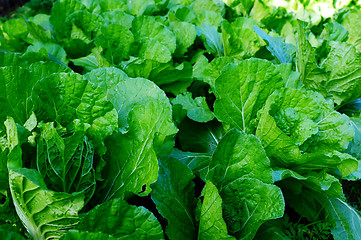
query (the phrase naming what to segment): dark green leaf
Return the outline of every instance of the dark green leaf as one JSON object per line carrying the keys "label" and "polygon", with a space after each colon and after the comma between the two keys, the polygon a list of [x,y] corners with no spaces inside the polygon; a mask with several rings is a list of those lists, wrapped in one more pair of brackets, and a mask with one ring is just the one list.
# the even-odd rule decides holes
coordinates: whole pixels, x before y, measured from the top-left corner
{"label": "dark green leaf", "polygon": [[152,185],[153,190],[151,194],[153,200],[162,216],[166,218],[168,222],[168,226],[166,228],[166,233],[171,240],[193,239],[197,239],[196,233],[197,233],[195,222],[194,209],[196,204],[194,194],[194,184],[192,181],[194,177],[191,170],[185,165],[179,161],[173,158],[160,158],[160,168],[157,182]]}
{"label": "dark green leaf", "polygon": [[87,213],[82,215],[79,224],[76,228],[81,231],[87,231],[95,233],[100,232],[107,234],[117,239],[159,239],[159,240],[164,239],[162,229],[158,221],[154,215],[144,207],[138,207],[130,205],[126,202],[120,199],[116,199],[109,201],[95,207]]}
{"label": "dark green leaf", "polygon": [[218,122],[214,121],[204,124],[195,122],[188,119],[184,119],[182,123],[179,125],[179,129],[178,138],[182,149],[186,151],[202,153],[213,153],[219,142],[225,133],[222,125]]}
{"label": "dark green leaf", "polygon": [[174,149],[170,156],[171,157],[175,158],[185,164],[189,168],[192,170],[193,174],[194,174],[199,177],[204,181],[206,181],[206,177],[208,170],[209,163],[211,162],[212,156],[211,154],[207,153],[205,153],[183,152],[177,149]]}
{"label": "dark green leaf", "polygon": [[282,217],[285,208],[283,196],[281,190],[275,185],[264,183],[257,179],[249,178],[239,178],[228,184],[220,193],[223,201],[224,217],[228,227],[228,231],[238,239],[253,239],[259,227],[268,220]]}

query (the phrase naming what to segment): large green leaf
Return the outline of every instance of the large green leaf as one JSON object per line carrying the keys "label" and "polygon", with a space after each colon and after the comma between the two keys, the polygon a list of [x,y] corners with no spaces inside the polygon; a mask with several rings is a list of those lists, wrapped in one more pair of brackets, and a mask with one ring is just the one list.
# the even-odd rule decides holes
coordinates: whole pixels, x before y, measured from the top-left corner
{"label": "large green leaf", "polygon": [[[89,3],[95,2],[99,6],[103,13],[104,12],[109,12],[115,10],[120,10],[124,12],[127,8],[127,2],[122,0],[106,1],[108,0],[99,0],[95,1],[89,1]],[[96,8],[96,5],[95,6]]]}
{"label": "large green leaf", "polygon": [[77,58],[82,57],[88,55],[93,47],[93,38],[100,34],[100,29],[104,22],[103,18],[99,14],[90,12],[86,10],[80,10],[71,13],[67,16],[63,25],[63,31],[65,34],[64,38],[61,40],[66,51],[70,58]]}
{"label": "large green leaf", "polygon": [[327,57],[323,62],[321,66],[330,74],[327,80],[322,82],[323,83],[315,82],[317,90],[321,90],[322,93],[324,88],[327,92],[327,96],[331,96],[334,100],[337,105],[343,105],[360,97],[360,94],[358,90],[361,86],[361,55],[357,53],[355,47],[352,45],[347,43],[333,42],[329,43],[331,49]]}
{"label": "large green leaf", "polygon": [[223,1],[213,0],[196,0],[192,2],[192,8],[194,12],[197,17],[197,21],[198,25],[206,24],[207,25],[212,25],[216,27],[218,27],[220,23],[225,10]]}
{"label": "large green leaf", "polygon": [[70,68],[66,66],[62,63],[52,62],[45,62],[39,61],[31,64],[27,67],[30,72],[31,78],[33,78],[39,80],[50,75],[54,73],[62,73],[60,72],[69,73],[73,71]]}
{"label": "large green leaf", "polygon": [[21,52],[25,50],[27,44],[25,43],[28,33],[27,26],[26,22],[24,18],[14,18],[9,20],[2,24],[1,23],[0,40],[0,49],[4,51],[17,52]]}
{"label": "large green leaf", "polygon": [[132,22],[134,18],[135,17],[131,15],[124,12],[125,11],[117,10],[114,10],[110,11],[102,12],[101,15],[103,17],[105,24],[105,25],[109,25],[116,24],[120,25],[128,29],[130,29],[132,25]]}
{"label": "large green leaf", "polygon": [[128,5],[127,10],[128,13],[136,16],[145,15],[149,15],[154,11],[155,5],[155,1],[153,0],[136,0],[134,1],[125,1],[127,4]]}
{"label": "large green leaf", "polygon": [[230,64],[225,67],[221,74],[217,79],[215,85],[215,93],[217,99],[214,104],[214,112],[218,120],[233,127],[248,133],[252,133],[255,128],[254,120],[259,109],[260,110],[266,101],[268,96],[272,94],[274,90],[283,86],[282,76],[271,62],[259,59],[248,59],[250,60],[245,60],[238,64]]}
{"label": "large green leaf", "polygon": [[143,106],[138,105],[134,107],[128,116],[129,130],[126,134],[120,133],[114,134],[105,142],[108,149],[106,157],[108,163],[105,167],[103,171],[109,181],[106,190],[105,199],[111,199],[115,197],[123,198],[128,193],[133,193],[145,196],[151,192],[149,185],[157,180],[158,169],[156,153],[154,149],[154,145],[157,137],[157,131],[163,124],[161,117],[165,115],[156,115],[157,105],[150,103]]}
{"label": "large green leaf", "polygon": [[185,165],[179,161],[173,158],[160,158],[160,168],[157,182],[152,185],[153,190],[151,194],[152,199],[155,203],[157,208],[161,215],[167,219],[168,223],[166,229],[166,233],[171,240],[191,239],[196,239],[197,230],[196,230],[194,209],[196,205],[194,194],[194,184],[192,181],[194,177],[191,170]]}
{"label": "large green leaf", "polygon": [[146,195],[151,191],[149,184],[156,182],[158,170],[157,158],[156,154],[169,154],[174,145],[172,138],[176,134],[177,130],[172,122],[171,111],[171,106],[164,92],[149,80],[137,78],[136,79],[128,78],[121,70],[113,68],[105,68],[92,71],[85,76],[106,92],[107,98],[114,106],[118,113],[119,123],[119,132],[111,136],[107,141],[107,146],[108,150],[107,155],[108,163],[104,170],[104,173],[109,181],[105,195],[105,199],[110,199],[116,197],[122,198],[127,192]]}
{"label": "large green leaf", "polygon": [[162,63],[166,63],[170,61],[171,61],[172,57],[171,58],[171,53],[168,48],[158,41],[157,39],[153,38],[145,38],[140,41],[140,46],[139,50],[138,55],[140,58],[148,60],[153,60]]}
{"label": "large green leaf", "polygon": [[189,62],[185,61],[177,66],[173,66],[172,64],[163,64],[158,67],[151,69],[149,77],[145,77],[157,84],[163,91],[172,93],[175,95],[186,92],[188,87],[192,84],[193,80],[192,75],[192,66]]}
{"label": "large green leaf", "polygon": [[81,220],[76,228],[81,231],[100,232],[108,234],[117,239],[150,239],[148,240],[157,239],[164,239],[162,229],[158,221],[154,215],[144,207],[138,207],[130,205],[122,199],[115,199],[110,201],[109,201],[95,207],[86,214],[81,215]]}
{"label": "large green leaf", "polygon": [[66,37],[70,37],[69,36],[69,33],[71,38],[77,39],[81,35],[74,35],[74,28],[76,29],[83,34],[84,39],[80,39],[85,41],[88,39],[90,40],[99,34],[100,28],[103,25],[104,21],[102,17],[96,13],[92,13],[86,10],[80,10],[78,11],[73,12],[68,16],[67,16],[64,23],[64,27],[65,31],[69,31],[70,30],[71,31],[66,33],[68,34]]}
{"label": "large green leaf", "polygon": [[202,73],[201,76],[201,80],[209,84],[210,85],[212,90],[214,91],[215,87],[215,83],[216,79],[220,76],[221,72],[225,66],[231,63],[236,64],[240,62],[238,59],[231,57],[219,57],[221,58],[216,58],[211,61],[206,67]]}
{"label": "large green leaf", "polygon": [[[204,10],[206,11],[202,11],[197,15],[196,21],[197,25],[205,25],[210,26],[214,29],[215,29],[221,24],[222,20],[222,18],[220,14],[215,11]],[[202,3],[207,3],[208,0],[206,1],[197,1]]]}
{"label": "large green leaf", "polygon": [[360,9],[356,10],[357,9],[353,9],[348,12],[342,17],[341,22],[342,26],[348,31],[349,35],[348,42],[355,45],[357,52],[361,52],[361,48],[359,30],[361,28],[361,24]]}
{"label": "large green leaf", "polygon": [[[85,75],[85,78],[90,82],[97,85],[101,88],[101,90],[106,92],[112,90],[110,89],[115,88],[118,83],[126,79],[128,79],[128,77],[124,72],[117,68],[109,67],[111,68],[102,68],[94,70],[91,72]],[[110,99],[109,96],[108,99]],[[115,104],[115,102],[112,103]]]}
{"label": "large green leaf", "polygon": [[82,10],[86,9],[85,8],[81,1],[75,0],[63,0],[55,3],[51,10],[50,22],[54,29],[54,32],[55,36],[61,39],[64,38],[66,33],[64,24],[67,17],[72,13],[76,11]]}
{"label": "large green leaf", "polygon": [[48,190],[39,173],[34,170],[26,169],[9,169],[9,180],[12,198],[18,215],[30,234],[34,240],[38,240],[59,239],[65,232],[64,230],[73,228],[78,222],[78,211],[84,206],[84,193],[79,193],[69,194],[65,193],[55,192]]}
{"label": "large green leaf", "polygon": [[[34,109],[34,102],[30,96],[32,95],[34,87],[39,80],[50,74],[58,72],[67,72],[71,70],[58,64],[51,62],[37,62],[27,65],[27,69],[17,66],[9,66],[0,68],[0,86],[2,90],[0,94],[0,121],[4,122],[7,116],[12,116],[17,123],[24,124],[31,114]],[[18,65],[12,61],[6,63],[12,65]]]}
{"label": "large green leaf", "polygon": [[330,23],[325,24],[325,27],[321,35],[325,40],[332,41],[338,41],[342,42],[347,41],[347,40],[349,36],[349,32],[343,27],[338,23],[332,22],[328,22]]}
{"label": "large green leaf", "polygon": [[300,193],[302,188],[307,188],[319,192],[323,192],[330,196],[336,197],[340,197],[342,193],[342,186],[339,180],[334,176],[323,171],[320,172],[310,171],[301,175],[296,172],[289,169],[280,169],[276,168],[274,172],[274,178],[275,182],[285,180],[279,185],[286,186],[292,189],[292,191],[296,192],[299,191]]}
{"label": "large green leaf", "polygon": [[151,80],[155,83],[162,89],[167,92],[172,92],[175,96],[186,91],[193,81],[192,74],[192,66],[189,62],[185,61],[178,65],[174,65],[170,63],[161,63],[155,60],[147,59],[136,58],[132,57],[129,61],[125,61],[121,63],[122,69],[127,73],[129,77],[140,77],[145,78]]}
{"label": "large green leaf", "polygon": [[[127,115],[139,104],[139,108],[145,108],[146,112],[133,114],[143,114],[144,118],[148,113],[150,118],[154,120],[150,121],[143,118],[139,120],[146,122],[151,132],[146,132],[146,131],[135,133],[139,131],[137,130],[131,134],[144,135],[141,137],[150,138],[154,138],[156,134],[156,139],[153,143],[156,148],[156,152],[159,153],[163,141],[168,141],[167,137],[172,137],[176,134],[177,130],[172,121],[171,105],[167,97],[164,92],[152,82],[148,80],[140,78],[129,78],[125,73],[118,69],[114,68],[105,68],[101,69],[95,70],[85,76],[91,82],[96,84],[101,89],[106,92],[107,98],[114,106],[118,114],[118,125],[122,133],[126,133],[129,129],[129,121],[131,121],[141,127],[141,123],[136,123],[138,119],[132,118]],[[146,108],[147,104],[152,110]]]}
{"label": "large green leaf", "polygon": [[46,42],[50,42],[51,40],[51,32],[49,29],[45,29],[44,27],[39,24],[38,24],[33,21],[26,21],[27,29],[29,33],[29,38],[30,36],[31,40],[27,42],[37,41]]}
{"label": "large green leaf", "polygon": [[253,135],[248,135],[238,130],[234,129],[230,131],[222,138],[213,154],[211,162],[209,163],[207,179],[212,181],[220,191],[226,186],[239,178],[251,178],[258,179],[265,183],[273,183],[272,170],[270,166],[270,161],[265,152],[259,139]]}
{"label": "large green leaf", "polygon": [[31,100],[27,97],[31,95],[32,89],[34,85],[38,79],[31,77],[29,71],[20,67],[2,67],[0,70],[0,88],[3,89],[0,93],[0,122],[4,122],[7,116],[12,116],[17,123],[23,123],[27,120],[31,113],[33,105]]}
{"label": "large green leaf", "polygon": [[[305,143],[307,139],[312,137],[318,130],[317,125],[315,122],[320,116],[322,112],[315,99],[305,96],[301,91],[293,89],[283,89],[274,93],[267,101],[262,113],[256,133],[256,136],[262,140],[262,143],[268,153],[271,157],[279,155],[280,161],[287,161],[281,159],[287,159],[290,165],[300,157],[301,153],[298,147]],[[272,103],[276,106],[271,107]],[[280,151],[277,149],[283,149]]]}
{"label": "large green leaf", "polygon": [[336,226],[331,230],[331,232],[335,240],[352,239],[361,239],[361,219],[360,214],[345,202],[339,198],[336,198],[325,195],[318,194],[318,199],[322,204],[325,208],[326,214],[326,218],[330,221],[334,221]]}
{"label": "large green leaf", "polygon": [[176,49],[176,37],[174,33],[167,27],[159,22],[153,17],[149,16],[140,16],[133,19],[132,32],[133,32],[135,41],[140,44],[139,57],[146,59],[151,59],[155,60],[159,62],[165,63],[171,60],[171,55]]}
{"label": "large green leaf", "polygon": [[1,67],[10,66],[20,66],[25,62],[22,58],[22,54],[17,53],[5,52],[0,52],[0,65]]}
{"label": "large green leaf", "polygon": [[227,234],[227,227],[225,222],[222,216],[222,200],[215,185],[211,181],[207,181],[202,193],[203,199],[201,210],[200,220],[199,227],[198,236],[198,240],[235,240],[235,238]]}
{"label": "large green leaf", "polygon": [[40,52],[42,48],[43,49],[46,49],[50,58],[51,57],[55,60],[60,61],[58,62],[64,65],[68,63],[66,57],[66,53],[64,49],[60,45],[53,43],[44,43],[37,41],[32,44],[32,45],[28,47],[27,52]]}
{"label": "large green leaf", "polygon": [[103,145],[104,138],[114,132],[117,127],[117,113],[112,104],[106,100],[106,95],[100,88],[84,79],[81,75],[73,73],[60,73],[53,74],[38,81],[34,87],[32,93],[32,99],[34,99],[35,111],[38,118],[48,121],[55,121],[63,126],[70,124],[74,119],[78,119],[84,123],[90,124],[89,132],[89,137],[94,138],[95,147],[103,154],[105,151]]}
{"label": "large green leaf", "polygon": [[274,10],[272,2],[256,0],[255,2],[254,0],[254,4],[250,13],[250,17],[260,22],[263,21],[271,16]]}
{"label": "large green leaf", "polygon": [[[101,28],[101,34],[97,36],[94,40],[96,45],[102,47],[102,52],[105,58],[111,63],[115,65],[119,64],[123,60],[129,58],[129,53],[132,42],[133,44],[134,38],[132,32],[126,28],[120,25],[116,24],[111,24]],[[123,41],[119,41],[120,38]]]}
{"label": "large green leaf", "polygon": [[[65,66],[60,60],[56,58],[52,55],[46,51],[46,45],[44,49],[40,48],[39,51],[31,52],[33,51],[27,51],[23,54],[6,52],[0,52],[0,66],[4,67],[5,66],[19,66],[24,68],[28,68],[32,64],[45,65],[51,63],[49,62],[54,62],[64,66],[58,66],[59,68],[57,72],[68,72],[72,70]],[[57,44],[48,44],[49,52],[57,55],[58,56],[63,56],[60,46],[56,48]],[[49,69],[48,74],[52,73],[55,69],[55,65]],[[33,71],[37,69],[32,69]],[[46,69],[42,69],[42,71]],[[47,75],[43,75],[43,77]]]}
{"label": "large green leaf", "polygon": [[224,56],[231,56],[240,59],[240,60],[254,56],[255,54],[265,43],[256,33],[253,28],[254,25],[259,25],[258,21],[250,18],[239,17],[231,23],[225,20],[222,23],[222,36],[224,48]]}
{"label": "large green leaf", "polygon": [[356,48],[351,43],[331,41],[327,43],[327,57],[323,59],[319,67],[316,62],[315,55],[315,51],[310,45],[307,39],[300,23],[299,24],[299,28],[298,35],[300,39],[298,43],[298,55],[297,64],[302,76],[301,80],[302,80],[306,87],[320,92],[325,97],[332,98],[338,108],[343,105],[360,97],[360,94],[358,90],[360,88],[361,70],[361,58],[360,54],[356,52]]}
{"label": "large green leaf", "polygon": [[169,116],[171,116],[171,107],[169,101],[164,92],[155,85],[155,84],[148,80],[139,78],[129,78],[125,73],[118,69],[114,68],[104,68],[95,70],[87,74],[86,77],[89,81],[99,86],[102,90],[106,92],[107,98],[114,106],[118,113],[119,122],[119,126],[123,131],[127,131],[128,125],[128,115],[134,106],[146,104],[152,102],[157,105],[159,105],[156,110],[160,112],[164,111],[163,116],[158,116],[167,119],[164,123],[173,129],[164,128],[164,133],[169,131],[172,135],[175,130]]}
{"label": "large green leaf", "polygon": [[170,27],[171,29],[174,33],[176,37],[176,41],[177,45],[176,54],[179,56],[183,56],[187,51],[190,46],[195,43],[194,42],[196,37],[196,29],[194,25],[186,22],[177,21],[174,21],[170,22]]}
{"label": "large green leaf", "polygon": [[209,164],[207,179],[213,182],[220,191],[223,203],[224,216],[228,227],[228,231],[239,239],[252,239],[256,233],[261,224],[268,220],[278,218],[283,215],[284,207],[284,202],[282,192],[277,186],[273,185],[273,177],[269,159],[268,159],[259,139],[252,135],[248,135],[238,130],[234,129],[226,134],[221,140],[217,147]]}
{"label": "large green leaf", "polygon": [[281,190],[276,186],[271,184],[267,184],[257,179],[249,178],[239,178],[228,184],[220,193],[223,201],[224,217],[227,223],[228,231],[238,239],[253,239],[259,227],[268,220],[282,217],[285,209],[283,196]]}
{"label": "large green leaf", "polygon": [[[279,90],[270,96],[261,112],[261,115],[257,129],[256,136],[260,138],[265,149],[275,164],[281,167],[285,166],[301,170],[306,170],[332,168],[338,167],[342,174],[342,176],[346,176],[354,171],[357,164],[351,156],[339,153],[346,149],[349,142],[352,140],[354,133],[350,125],[350,121],[348,117],[333,110],[327,102],[320,95],[310,91],[304,92],[294,89],[285,88]],[[341,164],[344,160],[346,165]]]}
{"label": "large green leaf", "polygon": [[[336,104],[336,109],[360,97],[360,95],[357,91],[360,85],[361,65],[361,55],[356,50],[354,46],[348,43],[331,41],[326,45],[329,51],[327,56],[323,61],[320,67],[323,67],[323,73],[317,75],[313,78],[310,79],[311,87],[322,93],[324,95],[333,99]],[[319,82],[324,82],[325,87]]]}
{"label": "large green leaf", "polygon": [[222,42],[222,35],[218,32],[216,27],[215,26],[207,25],[203,25],[199,27],[196,27],[197,33],[197,35],[203,37],[203,41],[205,46],[209,53],[211,53],[216,57],[220,57],[224,56],[224,48]]}

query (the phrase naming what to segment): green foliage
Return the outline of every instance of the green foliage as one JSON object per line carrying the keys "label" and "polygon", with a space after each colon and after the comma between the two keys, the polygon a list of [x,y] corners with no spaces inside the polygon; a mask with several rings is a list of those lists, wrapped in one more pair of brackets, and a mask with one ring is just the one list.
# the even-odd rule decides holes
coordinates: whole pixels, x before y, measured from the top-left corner
{"label": "green foliage", "polygon": [[305,221],[301,218],[294,222],[290,219],[289,215],[284,215],[284,217],[280,219],[271,221],[263,225],[262,226],[257,234],[255,239],[261,240],[264,239],[284,239],[288,240],[293,239],[302,240],[313,239],[328,240],[330,237],[330,232],[333,227],[333,223],[324,221],[318,221],[310,223],[304,222]]}
{"label": "green foliage", "polygon": [[9,169],[9,180],[10,188],[16,210],[22,222],[29,232],[32,238],[36,240],[58,238],[63,235],[64,230],[72,228],[78,222],[78,212],[84,205],[84,194],[80,192],[72,194],[71,195],[66,193],[49,191],[42,180],[41,175],[34,170],[26,169],[19,169],[13,170]]}
{"label": "green foliage", "polygon": [[155,189],[151,194],[152,198],[158,210],[163,217],[167,219],[168,225],[166,228],[166,234],[172,239],[196,239],[197,229],[195,215],[196,200],[194,196],[194,183],[191,181],[195,178],[192,172],[186,165],[174,158],[160,158],[160,168],[157,182],[151,186]]}
{"label": "green foliage", "polygon": [[143,207],[137,207],[130,205],[124,201],[119,199],[115,199],[104,203],[95,207],[87,213],[80,216],[80,222],[76,228],[81,231],[88,231],[94,233],[102,232],[103,233],[108,234],[117,239],[121,238],[136,239],[163,239],[163,232],[159,223],[153,214]]}
{"label": "green foliage", "polygon": [[202,240],[205,239],[215,239],[234,240],[235,238],[231,236],[227,235],[227,229],[226,224],[222,216],[222,200],[215,185],[214,185],[209,181],[207,181],[205,186],[203,190],[203,200],[200,218],[199,228],[198,239]]}
{"label": "green foliage", "polygon": [[357,185],[361,178],[361,78],[360,1],[172,0],[71,0],[45,1],[34,0],[0,20],[0,239],[62,239],[66,240],[101,239],[239,240],[256,239],[360,239],[361,215],[354,207],[361,202],[359,197],[351,197],[348,191],[358,193]]}
{"label": "green foliage", "polygon": [[261,109],[268,97],[274,90],[284,86],[281,75],[275,66],[271,62],[264,60],[252,58],[252,59],[242,61],[238,64],[230,64],[225,67],[215,82],[215,90],[216,100],[214,104],[214,111],[218,120],[223,123],[248,133],[253,133],[255,128],[254,123],[257,113]]}

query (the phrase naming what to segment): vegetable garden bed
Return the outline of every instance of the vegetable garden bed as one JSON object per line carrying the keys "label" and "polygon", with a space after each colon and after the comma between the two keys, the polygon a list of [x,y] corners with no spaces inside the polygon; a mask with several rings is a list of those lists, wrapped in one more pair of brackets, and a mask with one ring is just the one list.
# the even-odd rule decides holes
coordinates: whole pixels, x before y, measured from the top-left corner
{"label": "vegetable garden bed", "polygon": [[150,0],[44,0],[33,0],[4,17],[0,23],[0,239],[64,239],[145,239],[198,240],[241,239],[361,239],[360,195],[361,161],[361,18],[360,1],[324,1]]}

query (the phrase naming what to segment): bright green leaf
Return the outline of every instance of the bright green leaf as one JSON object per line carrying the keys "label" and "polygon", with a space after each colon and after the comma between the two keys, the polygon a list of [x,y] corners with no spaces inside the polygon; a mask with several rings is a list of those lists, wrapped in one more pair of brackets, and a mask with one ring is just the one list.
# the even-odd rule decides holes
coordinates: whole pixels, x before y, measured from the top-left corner
{"label": "bright green leaf", "polygon": [[216,187],[209,181],[207,181],[205,186],[202,192],[202,195],[204,198],[202,203],[200,219],[198,236],[198,240],[235,240],[235,238],[227,234],[227,227],[225,222],[222,216],[222,200],[220,196]]}
{"label": "bright green leaf", "polygon": [[269,61],[258,59],[248,59],[236,65],[234,64],[227,65],[217,79],[215,85],[215,94],[217,99],[214,104],[214,112],[218,120],[222,122],[245,132],[250,133],[254,131],[255,127],[252,122],[256,117],[258,110],[260,110],[266,101],[268,96],[272,94],[274,90],[279,88],[284,85],[282,78],[276,67]]}
{"label": "bright green leaf", "polygon": [[11,193],[16,210],[23,223],[34,240],[39,240],[59,238],[64,234],[64,231],[59,231],[73,228],[78,222],[78,211],[84,206],[84,195],[81,193],[77,193],[71,194],[54,192],[47,189],[41,177],[35,170],[23,169],[18,169],[16,170],[9,170],[9,178]]}
{"label": "bright green leaf", "polygon": [[270,162],[263,148],[259,139],[253,135],[248,135],[238,130],[234,129],[230,131],[222,138],[213,154],[211,161],[208,168],[207,179],[210,180],[221,190],[229,184],[240,178],[251,178],[258,179],[265,183],[273,183],[272,170],[270,166]]}
{"label": "bright green leaf", "polygon": [[180,105],[187,111],[187,116],[191,119],[198,122],[207,122],[213,120],[214,118],[213,112],[210,110],[204,97],[197,97],[194,99],[192,98],[192,94],[188,92],[189,93],[187,93],[183,95],[178,95],[172,102],[173,105],[179,104]]}

